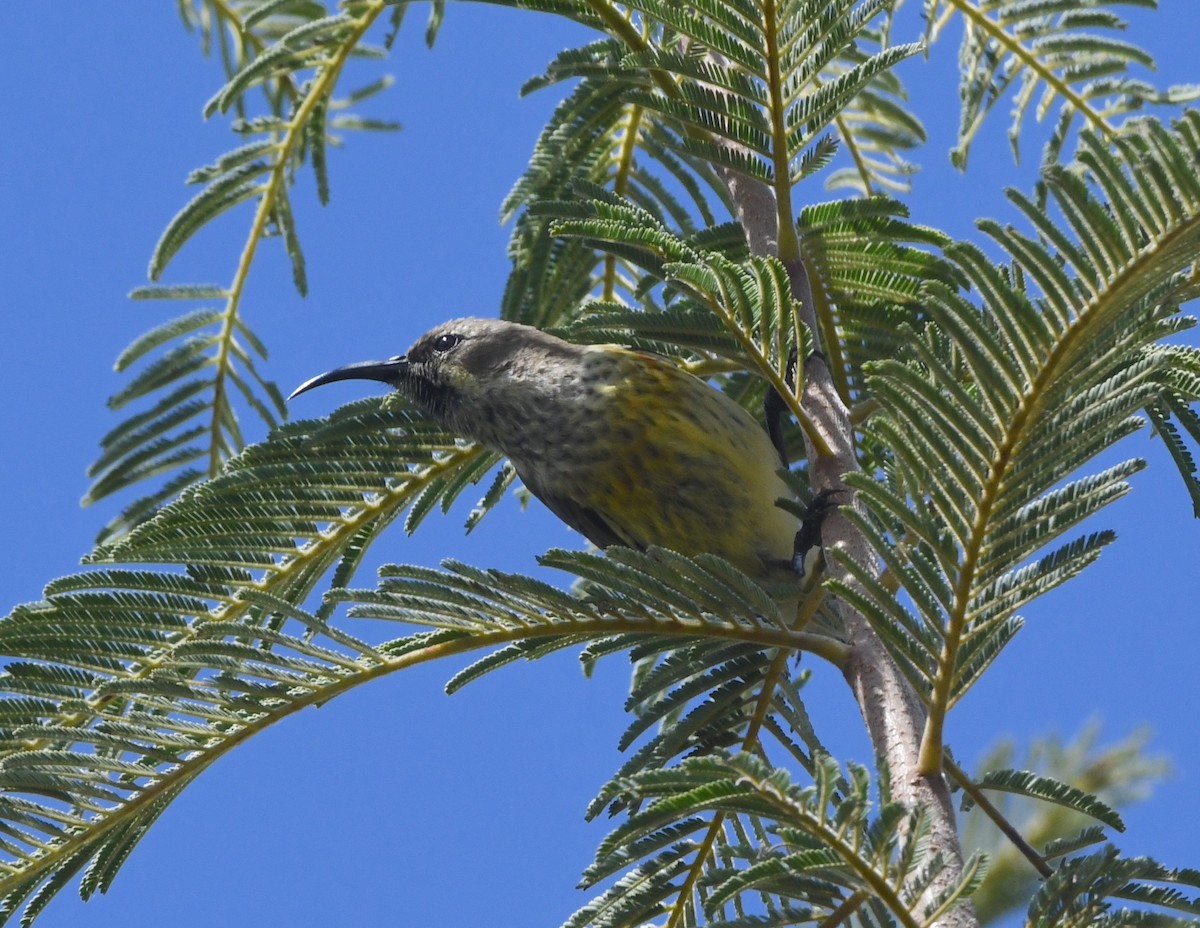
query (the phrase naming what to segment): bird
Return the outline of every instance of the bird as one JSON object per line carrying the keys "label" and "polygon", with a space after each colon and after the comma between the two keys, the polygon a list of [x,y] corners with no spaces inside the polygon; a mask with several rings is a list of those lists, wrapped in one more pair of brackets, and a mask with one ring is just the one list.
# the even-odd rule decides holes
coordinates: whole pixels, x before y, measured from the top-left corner
{"label": "bird", "polygon": [[660,355],[613,345],[580,345],[530,326],[497,319],[458,317],[421,335],[407,352],[384,360],[352,363],[312,377],[293,392],[288,401],[316,387],[338,381],[361,379],[383,382],[398,391],[425,415],[463,438],[473,440],[506,456],[525,487],[560,519],[599,548],[621,545],[637,549],[663,547],[691,557],[703,554],[719,555],[752,577],[768,580],[803,572],[804,552],[795,550],[803,526],[795,511],[776,504],[796,497],[781,475],[779,452],[757,420],[727,394]]}

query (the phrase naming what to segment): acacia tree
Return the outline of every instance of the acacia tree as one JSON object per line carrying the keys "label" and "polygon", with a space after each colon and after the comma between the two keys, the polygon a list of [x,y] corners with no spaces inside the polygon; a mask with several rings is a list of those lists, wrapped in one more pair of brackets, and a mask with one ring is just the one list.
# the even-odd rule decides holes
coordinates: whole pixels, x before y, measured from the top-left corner
{"label": "acacia tree", "polygon": [[[924,34],[895,41],[896,0],[701,0],[685,7],[653,0],[538,0],[520,5],[594,28],[596,41],[564,52],[526,89],[567,88],[508,201],[513,269],[500,314],[583,341],[620,342],[669,356],[752,408],[782,412],[798,497],[836,490],[840,505],[824,524],[825,564],[794,589],[766,589],[722,560],[663,551],[548,552],[541,561],[577,580],[572,590],[467,564],[385,567],[375,588],[352,587],[365,551],[400,517],[408,532],[486,479],[471,527],[512,487],[514,473],[494,452],[451,436],[394,398],[353,403],[328,419],[286,423],[281,395],[260,370],[266,352],[245,319],[244,287],[264,238],[281,237],[302,293],[306,276],[288,191],[310,168],[322,201],[328,197],[326,145],[333,132],[378,127],[352,109],[386,82],[346,91],[342,80],[355,56],[387,53],[406,7],[387,2],[196,2],[180,10],[222,57],[229,76],[206,110],[229,115],[245,142],[190,178],[202,189],[165,230],[150,264],[156,282],[186,240],[214,217],[243,205],[251,217],[245,247],[227,285],[149,285],[134,296],[202,304],[138,338],[117,364],[140,369],[112,405],[136,407],[105,439],[90,499],[131,491],[140,496],[104,529],[86,571],[50,582],[42,602],[17,608],[0,625],[0,650],[16,659],[2,676],[3,913],[33,916],[79,872],[84,894],[105,888],[145,830],[191,779],[258,730],[375,678],[432,659],[481,651],[450,689],[517,660],[576,647],[588,663],[621,653],[633,660],[631,755],[590,807],[620,816],[585,877],[599,893],[568,924],[970,924],[1020,902],[1033,925],[1181,924],[1200,907],[1171,887],[1200,879],[1103,844],[1121,819],[1099,793],[1138,774],[1071,785],[1093,758],[1054,771],[1018,771],[999,763],[973,780],[946,753],[944,719],[1020,627],[1018,610],[1093,562],[1112,534],[1077,526],[1123,493],[1140,460],[1096,470],[1092,459],[1149,422],[1170,451],[1197,508],[1200,490],[1188,445],[1200,439],[1200,352],[1169,339],[1192,324],[1177,308],[1193,294],[1200,225],[1200,113],[1170,109],[1170,122],[1133,111],[1186,103],[1190,90],[1153,88],[1128,73],[1147,53],[1113,37],[1119,3],[1096,0],[926,0]],[[907,221],[908,155],[924,138],[893,68],[962,21],[960,164],[995,102],[1013,101],[1015,139],[1029,107],[1057,116],[1035,189],[1010,193],[1020,224],[979,223],[988,248]],[[874,771],[830,757],[806,718],[795,655],[850,686],[879,759]],[[990,854],[964,853],[950,788],[963,790],[975,830],[985,817],[1003,832]],[[339,622],[346,613],[419,627],[383,644],[360,641]],[[989,798],[999,792],[1047,804],[1023,836]],[[238,413],[274,427],[267,440],[246,446]]]}

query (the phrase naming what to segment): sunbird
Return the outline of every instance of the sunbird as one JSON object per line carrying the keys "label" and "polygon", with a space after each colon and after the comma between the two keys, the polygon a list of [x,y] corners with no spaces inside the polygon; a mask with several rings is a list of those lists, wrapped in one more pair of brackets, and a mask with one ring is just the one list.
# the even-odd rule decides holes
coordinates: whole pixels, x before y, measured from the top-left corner
{"label": "sunbird", "polygon": [[[577,345],[527,325],[493,319],[459,318],[440,325],[418,338],[407,353],[384,360],[354,363],[313,377],[295,390],[289,399],[318,386],[351,378],[381,381],[397,390],[425,415],[457,434],[505,454],[526,488],[557,516],[600,548],[619,544],[639,549],[660,546],[690,556],[716,554],[755,578],[774,579],[804,571],[804,550],[818,540],[813,526],[775,501],[795,499],[792,489],[779,473],[780,457],[770,438],[754,417],[724,393],[661,356],[612,345]],[[818,520],[828,501],[819,499],[808,511]]]}

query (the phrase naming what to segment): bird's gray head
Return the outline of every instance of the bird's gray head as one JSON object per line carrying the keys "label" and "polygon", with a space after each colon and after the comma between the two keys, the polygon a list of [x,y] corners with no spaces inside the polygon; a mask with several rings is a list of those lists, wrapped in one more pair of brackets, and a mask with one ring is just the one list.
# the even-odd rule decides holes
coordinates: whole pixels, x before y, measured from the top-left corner
{"label": "bird's gray head", "polygon": [[494,319],[462,318],[443,323],[418,338],[407,353],[382,361],[359,362],[324,373],[305,382],[291,394],[290,399],[315,387],[340,380],[363,379],[380,381],[397,389],[427,415],[466,437],[489,441],[486,425],[498,406],[538,401],[533,392],[553,387],[557,372],[575,365],[558,363],[576,360],[583,349],[529,326]]}

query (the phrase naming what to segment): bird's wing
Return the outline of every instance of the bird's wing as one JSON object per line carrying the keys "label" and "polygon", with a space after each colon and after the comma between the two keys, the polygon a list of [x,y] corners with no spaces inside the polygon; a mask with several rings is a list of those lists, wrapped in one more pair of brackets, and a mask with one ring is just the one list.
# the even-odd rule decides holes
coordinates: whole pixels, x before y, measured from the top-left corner
{"label": "bird's wing", "polygon": [[540,500],[559,518],[569,526],[582,534],[593,544],[602,549],[612,545],[631,545],[630,541],[620,535],[614,527],[593,509],[563,495],[552,492],[518,467],[516,472],[527,489]]}

